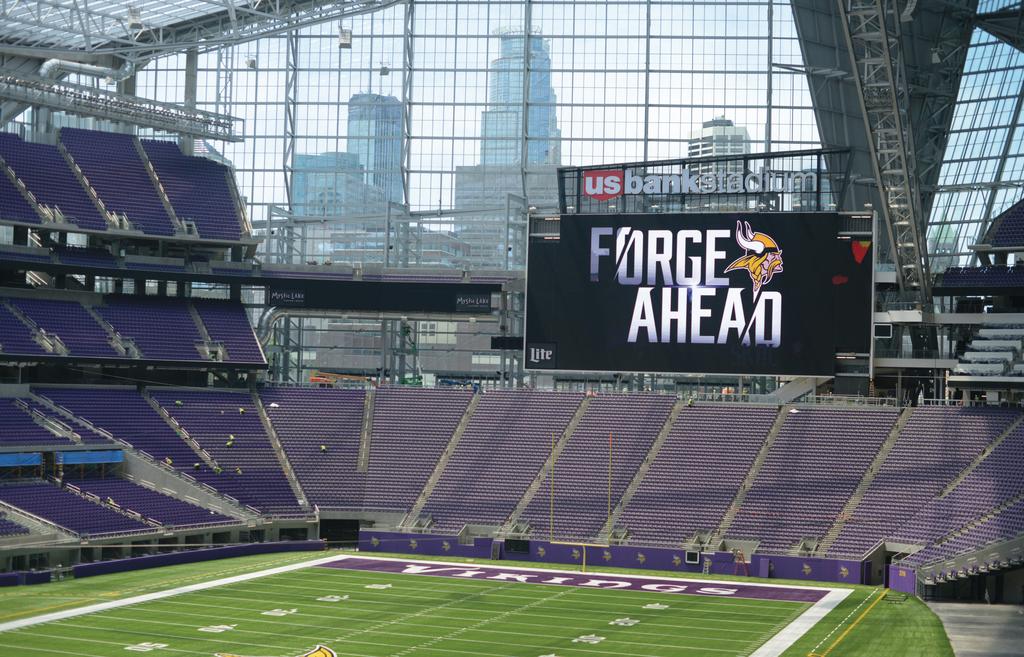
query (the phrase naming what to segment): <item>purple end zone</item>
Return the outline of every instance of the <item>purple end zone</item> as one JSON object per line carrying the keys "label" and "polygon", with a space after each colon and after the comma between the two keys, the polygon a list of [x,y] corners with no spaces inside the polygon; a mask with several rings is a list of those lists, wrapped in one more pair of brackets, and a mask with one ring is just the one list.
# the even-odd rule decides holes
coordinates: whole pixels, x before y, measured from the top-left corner
{"label": "purple end zone", "polygon": [[487,565],[444,564],[440,563],[349,557],[325,564],[321,567],[393,574],[405,574],[480,580],[517,581],[526,583],[608,589],[630,590],[711,597],[741,598],[809,603],[817,602],[829,593],[829,589],[793,588],[768,585],[754,585],[735,582],[721,582],[621,575],[572,573],[534,569],[496,567]]}

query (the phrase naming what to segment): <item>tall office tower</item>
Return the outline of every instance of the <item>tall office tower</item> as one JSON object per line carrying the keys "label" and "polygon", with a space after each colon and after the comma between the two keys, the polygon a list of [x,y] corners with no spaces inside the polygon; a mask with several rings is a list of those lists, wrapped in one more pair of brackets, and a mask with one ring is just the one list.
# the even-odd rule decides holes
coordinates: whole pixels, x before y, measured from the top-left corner
{"label": "tall office tower", "polygon": [[[746,128],[737,126],[728,118],[721,115],[703,123],[701,131],[690,140],[688,146],[688,154],[689,158],[731,156],[735,157],[750,153],[750,135]],[[691,211],[740,210],[752,209],[756,204],[756,199],[750,196],[736,195],[693,196],[686,199],[685,208]],[[688,164],[690,171],[696,174],[738,174],[743,175],[749,172],[743,160],[737,158],[719,162]]]}
{"label": "tall office tower", "polygon": [[397,98],[370,93],[360,93],[352,96],[349,101],[348,124],[348,152],[357,155],[364,170],[366,184],[382,190],[386,201],[401,203],[403,198],[401,169],[402,135],[402,104]]}
{"label": "tall office tower", "polygon": [[[468,265],[478,269],[524,268],[525,264],[525,228],[521,222],[509,221],[511,214],[519,218],[525,206],[552,207],[557,204],[557,185],[555,167],[560,164],[560,133],[556,119],[556,96],[551,84],[551,60],[549,43],[537,35],[526,36],[520,28],[500,32],[500,56],[491,62],[487,109],[482,113],[480,165],[456,167],[454,207],[460,210],[481,210],[457,226],[457,233],[469,246]],[[527,110],[525,126],[523,119],[524,70],[527,66],[530,72],[527,82]],[[526,134],[524,163],[524,126]]]}
{"label": "tall office tower", "polygon": [[[732,120],[721,116],[708,121],[704,122],[700,134],[691,139],[688,146],[688,154],[690,158],[714,156],[742,155],[750,153],[750,136],[746,128],[736,126]],[[729,162],[701,167],[702,172],[733,172],[744,173],[742,161],[736,160]]]}
{"label": "tall office tower", "polygon": [[508,166],[520,164],[522,160],[523,119],[522,112],[524,87],[523,72],[527,67],[525,47],[528,41],[529,52],[528,109],[526,131],[528,138],[526,164],[560,164],[560,134],[556,118],[556,96],[551,84],[551,61],[549,43],[539,36],[531,35],[527,40],[521,28],[501,31],[501,55],[491,62],[488,107],[483,113],[482,124],[481,164],[488,166]]}

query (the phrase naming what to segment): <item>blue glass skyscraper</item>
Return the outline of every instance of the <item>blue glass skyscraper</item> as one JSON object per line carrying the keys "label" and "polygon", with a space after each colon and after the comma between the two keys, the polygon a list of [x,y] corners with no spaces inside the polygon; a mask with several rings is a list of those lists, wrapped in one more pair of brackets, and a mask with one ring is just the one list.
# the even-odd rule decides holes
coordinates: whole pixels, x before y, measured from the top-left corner
{"label": "blue glass skyscraper", "polygon": [[348,124],[348,152],[357,155],[365,173],[365,184],[381,189],[387,201],[401,203],[403,199],[401,169],[402,103],[395,97],[369,93],[354,94],[349,101]]}
{"label": "blue glass skyscraper", "polygon": [[526,65],[524,46],[529,43],[528,113],[526,126],[527,146],[527,164],[560,164],[560,134],[556,118],[556,96],[551,83],[551,60],[549,44],[541,36],[531,35],[527,40],[520,29],[502,31],[500,56],[491,62],[488,107],[483,113],[482,128],[481,163],[485,166],[507,166],[521,164],[523,129],[522,105],[524,88],[523,75]]}

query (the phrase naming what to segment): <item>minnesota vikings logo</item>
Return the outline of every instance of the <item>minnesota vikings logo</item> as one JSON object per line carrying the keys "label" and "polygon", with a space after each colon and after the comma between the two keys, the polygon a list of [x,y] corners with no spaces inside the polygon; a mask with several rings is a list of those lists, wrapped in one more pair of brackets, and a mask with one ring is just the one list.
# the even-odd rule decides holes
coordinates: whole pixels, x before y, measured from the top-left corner
{"label": "minnesota vikings logo", "polygon": [[581,553],[579,549],[573,548],[575,549],[572,549],[571,555],[574,560],[579,560],[581,556]]}
{"label": "minnesota vikings logo", "polygon": [[443,551],[447,552],[451,550],[451,545],[449,541],[443,541],[441,546]]}
{"label": "minnesota vikings logo", "polygon": [[[337,654],[331,649],[321,645],[319,645],[312,650],[295,657],[337,657]],[[216,653],[216,657],[240,657],[238,655],[227,653]]]}
{"label": "minnesota vikings logo", "polygon": [[637,553],[636,555],[636,559],[641,565],[645,564],[646,560],[646,556],[642,553]]}
{"label": "minnesota vikings logo", "polygon": [[839,573],[841,577],[845,579],[849,576],[849,569],[845,566],[841,566],[839,570]]}
{"label": "minnesota vikings logo", "polygon": [[673,555],[672,560],[673,565],[677,567],[681,565],[682,561],[680,557],[677,555]]}
{"label": "minnesota vikings logo", "polygon": [[726,268],[725,272],[742,269],[747,271],[753,283],[753,295],[757,296],[761,288],[769,283],[775,274],[783,271],[782,251],[778,244],[768,235],[760,232],[754,232],[748,222],[737,222],[736,233],[736,242],[746,251],[744,255],[734,261]]}

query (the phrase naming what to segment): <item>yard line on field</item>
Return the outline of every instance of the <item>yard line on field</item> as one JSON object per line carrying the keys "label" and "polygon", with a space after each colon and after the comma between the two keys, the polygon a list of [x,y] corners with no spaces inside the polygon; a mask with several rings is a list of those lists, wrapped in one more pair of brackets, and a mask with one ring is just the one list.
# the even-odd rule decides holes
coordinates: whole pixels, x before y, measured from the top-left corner
{"label": "yard line on field", "polygon": [[[634,611],[633,615],[641,616],[654,621],[653,625],[662,630],[693,630],[749,634],[756,634],[760,638],[766,634],[759,629],[722,628],[680,624],[660,621],[659,617],[651,615],[645,616]],[[167,621],[118,617],[102,614],[96,618],[113,619],[128,622],[139,622],[162,623],[183,627],[194,627],[196,624],[175,623]],[[210,620],[210,613],[194,613],[171,610],[161,610],[157,613],[162,615],[191,617]],[[578,627],[582,630],[588,629],[590,625],[574,625],[575,617],[555,616],[559,621],[559,627]],[[505,620],[507,624],[531,627],[549,627],[550,623],[541,623],[510,620]],[[252,617],[218,616],[215,620],[219,622],[231,621],[250,622]],[[436,626],[439,620],[449,620],[463,622],[477,619],[431,616],[430,623]],[[271,622],[276,625],[312,628],[310,625],[288,621],[276,620]],[[360,622],[362,618],[343,615],[326,617],[336,621],[347,621]],[[635,632],[640,635],[661,636],[661,633],[646,632],[641,630]],[[788,618],[781,623],[774,623],[773,628],[779,627],[786,622]],[[625,606],[618,613],[624,614],[629,612]],[[523,615],[523,609],[518,609],[515,613]],[[302,617],[310,616],[303,611]],[[552,614],[546,614],[546,618],[551,618]],[[239,610],[227,607],[233,612]],[[350,607],[347,611],[353,611]]]}
{"label": "yard line on field", "polygon": [[750,657],[779,657],[803,636],[817,623],[840,604],[847,597],[852,593],[853,589],[832,589],[826,596],[814,604],[758,648]]}
{"label": "yard line on field", "polygon": [[[496,641],[481,639],[466,638],[459,636],[468,632],[557,640],[566,640],[566,634],[551,635],[534,632],[526,633],[482,628],[486,624],[501,620],[508,624],[507,616],[518,614],[518,609],[511,609],[503,614],[455,630],[444,637],[439,637],[435,634],[414,634],[407,631],[386,630],[386,637],[404,637],[427,640],[420,647],[434,646],[441,639],[473,644],[494,645],[507,645],[507,639]],[[160,631],[141,630],[78,624],[63,621],[55,624],[61,627],[143,636],[149,639],[224,642],[224,637],[173,634]],[[186,624],[135,618],[117,618],[104,614],[93,618],[99,620],[166,625],[182,630],[196,630],[195,624]],[[628,645],[658,648],[678,647],[678,640],[671,644],[642,642],[632,637],[640,636],[647,637],[651,636],[664,637],[664,634],[655,634],[630,631]],[[374,646],[402,648],[398,654],[407,653],[408,646],[401,644],[390,644],[376,639],[364,641],[348,638],[347,643],[363,643]],[[235,628],[231,633],[277,636],[281,633]],[[703,641],[729,641],[737,643],[747,643],[746,639],[732,639],[697,636],[688,638]],[[548,644],[532,644],[517,640],[516,645],[523,647],[534,647],[540,650],[549,649]],[[330,638],[302,636],[304,640],[316,643],[331,643]],[[233,641],[232,645],[259,645],[264,648],[276,648],[273,646]],[[453,649],[442,649],[461,654],[472,654],[477,651],[461,651]],[[607,639],[608,644],[621,643],[626,639]],[[595,628],[591,625],[580,631],[589,632]],[[406,630],[399,625],[399,630]],[[297,637],[301,633],[293,633]],[[323,628],[309,628],[311,630]]]}
{"label": "yard line on field", "polygon": [[[810,603],[790,601],[785,602],[785,606],[773,607],[770,601],[755,599],[716,597],[705,595],[691,595],[684,593],[664,593],[630,590],[624,591],[646,601],[659,601],[674,600],[681,604],[692,604],[696,607],[708,608],[715,607],[734,607],[747,610],[762,609],[776,609],[789,611],[796,605],[805,605]],[[611,607],[602,591],[617,590],[613,589],[587,590],[578,590],[582,596],[594,599],[576,603],[599,607]],[[258,582],[255,586],[307,591],[317,587],[325,594],[330,587],[321,583],[315,587],[296,586],[267,582]],[[255,590],[250,587],[240,586],[232,586],[214,590],[204,591],[201,595],[212,596],[227,596],[236,591],[251,592]],[[414,590],[433,591],[440,589],[446,590],[451,587],[424,582],[412,585]],[[416,600],[433,598],[428,595],[414,595],[389,591],[386,595],[388,599],[399,597]],[[388,582],[410,583],[427,578],[421,576],[400,574]],[[752,615],[776,618],[778,614],[760,614],[753,611],[741,611],[731,612],[721,611],[747,617]],[[516,593],[496,597],[529,600],[532,596]],[[549,585],[536,582],[525,582],[526,585],[567,588],[560,585]],[[463,585],[458,590],[476,590],[476,587]],[[379,578],[364,581],[377,582],[383,581]],[[483,582],[495,580],[480,579],[472,581]]]}
{"label": "yard line on field", "polygon": [[12,646],[6,643],[0,642],[0,647],[11,648],[19,650],[27,650],[37,652],[41,652],[59,655],[66,657],[110,657],[107,655],[96,655],[89,653],[75,652],[64,650],[57,650],[53,649],[24,646]]}
{"label": "yard line on field", "polygon": [[[763,614],[752,611],[734,611],[716,609],[723,606],[747,608],[745,605],[717,604],[705,603],[703,597],[678,598],[670,597],[674,604],[683,607],[690,607],[702,613],[712,613],[728,615],[741,615],[747,618],[752,616],[776,619],[779,614]],[[392,589],[386,594],[373,594],[363,591],[346,593],[350,595],[379,595],[381,600],[361,600],[369,604],[392,604],[391,599],[398,598],[417,600],[435,600],[437,597],[426,595],[411,595],[404,593],[399,593]],[[199,592],[195,596],[232,598],[240,589],[233,588],[229,590],[215,590]],[[576,603],[575,607],[584,606],[603,608],[615,607],[619,605],[606,602],[588,601]],[[496,595],[495,598],[509,598],[513,600],[531,600],[531,595],[518,595],[514,596]],[[332,608],[338,603],[323,603],[313,602],[312,605]],[[242,589],[241,591],[251,593],[264,593],[259,589]],[[485,601],[477,604],[505,604],[507,603]],[[635,596],[636,591],[622,591],[627,594]],[[761,608],[756,604],[750,604],[749,609]],[[318,592],[310,592],[309,596],[317,593],[326,594],[327,590]],[[637,598],[635,602],[644,602],[650,600]],[[673,597],[676,594],[659,594]],[[409,606],[419,606],[412,603],[408,603]],[[273,598],[276,600],[292,598]],[[791,605],[786,611],[793,610]]]}
{"label": "yard line on field", "polygon": [[[59,655],[66,657],[110,657],[110,654],[102,655],[98,655],[67,650],[65,649],[58,650],[28,646],[12,646],[4,642],[0,641],[0,647],[11,647],[20,650],[25,650],[37,652],[42,652]],[[382,657],[384,656],[361,653],[342,652],[342,650],[331,649],[339,657]],[[177,652],[191,652],[195,655],[195,651],[189,651],[177,650]],[[171,651],[174,649],[168,648],[162,649]]]}
{"label": "yard line on field", "polygon": [[202,590],[301,569],[314,565],[336,561],[337,555],[331,556],[248,573],[174,588],[111,601],[103,602],[67,610],[29,617],[0,623],[0,632],[26,627],[43,623],[126,606],[154,600],[158,600],[190,592]]}
{"label": "yard line on field", "polygon": [[[228,609],[234,612],[250,612],[257,611],[259,607],[246,607],[226,606],[222,604],[210,604],[191,602],[179,599],[160,601],[162,606],[180,606],[222,610]],[[303,601],[290,601],[279,599],[267,601],[264,606],[271,605],[308,604]],[[778,626],[777,615],[774,622],[745,620],[741,622],[747,624],[768,625],[773,628]],[[265,622],[277,625],[288,625],[305,626],[283,619],[265,620]],[[613,608],[615,613],[624,613],[631,605],[621,603],[614,605],[605,605]],[[303,616],[314,618],[334,619],[338,616],[303,612]],[[734,624],[737,620],[710,617],[703,619]],[[461,621],[471,621],[476,619],[447,616],[441,616],[442,619]],[[696,611],[704,611],[708,613],[714,613],[708,610],[677,608],[676,612],[685,611],[689,613]],[[454,611],[457,604],[462,604],[464,600],[457,600],[451,602],[447,608]],[[717,632],[722,631],[740,631],[727,628],[712,627],[703,629],[709,629]],[[188,613],[170,610],[160,609],[158,613]],[[224,620],[247,620],[243,618],[219,616]],[[348,605],[343,605],[351,611],[363,611],[357,609],[353,609]],[[368,611],[367,616],[375,616],[380,614]],[[429,607],[431,611],[436,611],[439,607]],[[423,605],[416,605],[415,609],[421,609]],[[358,616],[350,620],[362,620]],[[387,603],[382,601],[377,603],[384,605]],[[468,609],[457,611],[476,611]],[[356,599],[355,602],[366,602]],[[431,602],[437,602],[435,597]]]}

